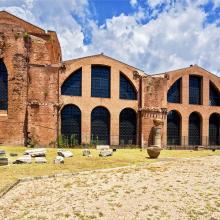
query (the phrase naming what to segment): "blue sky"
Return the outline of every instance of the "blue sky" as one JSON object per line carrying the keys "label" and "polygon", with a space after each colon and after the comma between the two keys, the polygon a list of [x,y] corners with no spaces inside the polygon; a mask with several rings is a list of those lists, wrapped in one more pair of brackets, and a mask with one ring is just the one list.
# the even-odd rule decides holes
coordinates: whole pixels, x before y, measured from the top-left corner
{"label": "blue sky", "polygon": [[117,59],[144,70],[147,74],[163,72],[174,69],[188,66],[195,63],[209,70],[216,74],[220,75],[220,0],[0,0],[0,9],[8,11],[45,29],[55,30],[59,36],[64,60],[100,53],[102,52]]}

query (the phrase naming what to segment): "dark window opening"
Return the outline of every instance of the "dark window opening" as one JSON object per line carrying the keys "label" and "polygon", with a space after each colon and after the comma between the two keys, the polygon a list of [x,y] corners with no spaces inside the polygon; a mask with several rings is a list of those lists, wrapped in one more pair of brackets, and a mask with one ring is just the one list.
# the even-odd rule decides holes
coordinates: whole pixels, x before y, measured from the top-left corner
{"label": "dark window opening", "polygon": [[97,107],[92,111],[91,116],[91,141],[97,145],[104,144],[110,144],[110,115],[107,109],[103,107]]}
{"label": "dark window opening", "polygon": [[176,80],[174,84],[172,85],[168,91],[167,96],[167,102],[172,103],[181,103],[181,90],[182,78],[181,78],[177,80]]}
{"label": "dark window opening", "polygon": [[198,113],[194,112],[190,114],[189,119],[189,145],[201,145],[201,122],[200,115]]}
{"label": "dark window opening", "polygon": [[201,105],[201,84],[202,80],[201,80],[202,78],[198,76],[192,75],[190,75],[189,78],[189,104],[194,104]]}
{"label": "dark window opening", "polygon": [[98,65],[92,65],[91,87],[91,96],[93,97],[110,98],[110,71],[111,73],[110,67]]}
{"label": "dark window opening", "polygon": [[220,93],[218,89],[216,88],[214,84],[210,82],[209,85],[209,94],[210,98],[209,103],[210,106],[220,106]]}
{"label": "dark window opening", "polygon": [[2,58],[1,60],[0,58],[0,110],[7,110],[8,108],[8,73],[5,65]]}
{"label": "dark window opening", "polygon": [[136,133],[137,133],[136,129],[137,125],[137,121],[136,112],[132,109],[127,108],[123,110],[122,110],[120,114],[120,133],[120,145],[136,145]]}
{"label": "dark window opening", "polygon": [[82,94],[82,68],[80,68],[70,75],[63,84],[61,88],[61,95],[76,96],[81,96]]}
{"label": "dark window opening", "polygon": [[129,80],[121,73],[120,74],[120,99],[135,100],[137,100],[137,94],[133,86]]}
{"label": "dark window opening", "polygon": [[170,111],[167,116],[167,145],[180,145],[181,143],[181,118],[177,111]]}
{"label": "dark window opening", "polygon": [[61,133],[63,137],[63,139],[66,143],[64,144],[71,146],[81,144],[81,112],[79,108],[77,106],[69,104],[71,105],[65,105],[61,112]]}
{"label": "dark window opening", "polygon": [[215,113],[214,113],[210,116],[209,121],[209,145],[220,145],[220,139],[219,141],[220,135],[219,137],[220,127],[220,118],[219,114]]}

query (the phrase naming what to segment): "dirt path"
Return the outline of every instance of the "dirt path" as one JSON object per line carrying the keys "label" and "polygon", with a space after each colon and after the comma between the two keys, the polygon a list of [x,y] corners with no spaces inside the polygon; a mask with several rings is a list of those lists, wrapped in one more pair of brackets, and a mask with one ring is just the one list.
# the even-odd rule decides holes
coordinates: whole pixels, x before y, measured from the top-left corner
{"label": "dirt path", "polygon": [[70,177],[60,177],[43,180],[36,180],[19,184],[3,198],[0,201],[0,219],[101,219],[118,220],[123,219],[127,220],[148,219],[189,219],[220,220],[220,156],[211,156],[209,157],[160,162],[144,166],[140,166],[135,168],[127,168],[118,170],[94,171],[85,173]]}

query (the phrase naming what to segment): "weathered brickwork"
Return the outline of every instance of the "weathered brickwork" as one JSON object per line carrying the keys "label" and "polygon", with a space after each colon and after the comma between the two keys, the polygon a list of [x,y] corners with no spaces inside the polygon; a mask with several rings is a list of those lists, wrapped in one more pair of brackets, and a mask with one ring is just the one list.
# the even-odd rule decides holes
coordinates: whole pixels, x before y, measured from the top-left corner
{"label": "weathered brickwork", "polygon": [[[181,117],[181,137],[188,137],[189,125],[189,117],[192,112],[198,112],[201,117],[202,122],[201,131],[202,137],[209,137],[209,118],[212,113],[220,113],[220,106],[209,106],[209,84],[210,80],[219,90],[220,86],[220,78],[195,65],[182,69],[155,75],[147,75],[143,71],[102,54],[66,61],[62,61],[61,51],[58,39],[56,33],[52,31],[46,31],[14,16],[6,12],[0,12],[0,59],[2,59],[7,69],[8,75],[8,106],[7,110],[0,110],[0,144],[21,145],[32,144],[40,146],[56,146],[57,141],[61,128],[61,112],[64,107],[69,104],[73,104],[79,108],[81,112],[81,144],[89,144],[91,140],[91,113],[94,108],[98,106],[106,107],[110,114],[110,145],[119,145],[120,125],[120,113],[127,108],[134,110],[137,116],[136,139],[136,144],[143,147],[148,146],[152,144],[153,130],[153,119],[158,118],[164,120],[164,125],[162,131],[162,140],[163,146],[167,146],[167,113],[173,110],[177,111]],[[91,97],[91,65],[101,65],[110,67],[111,72],[110,97],[106,98]],[[61,88],[64,82],[79,68],[82,68],[82,92],[81,96],[61,95]],[[201,76],[202,82],[202,105],[193,105],[189,104],[189,75],[193,75]],[[131,84],[137,94],[137,100],[120,99],[120,76],[121,72]],[[167,103],[167,92],[178,78],[182,78],[181,91],[181,103]],[[188,145],[188,139],[181,138],[181,144]],[[205,145],[208,140],[203,138],[201,144]]]}

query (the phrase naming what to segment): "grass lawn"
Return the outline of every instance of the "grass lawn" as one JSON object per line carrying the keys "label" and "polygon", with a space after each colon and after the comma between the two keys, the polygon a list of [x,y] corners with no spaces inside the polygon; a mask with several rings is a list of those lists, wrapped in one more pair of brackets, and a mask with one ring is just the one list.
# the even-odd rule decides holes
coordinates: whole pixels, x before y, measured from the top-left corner
{"label": "grass lawn", "polygon": [[[12,164],[5,166],[0,167],[0,192],[7,188],[11,184],[15,181],[20,178],[34,176],[51,175],[57,173],[77,172],[78,171],[98,169],[105,168],[110,168],[129,165],[135,164],[148,163],[157,161],[163,158],[170,158],[199,157],[204,156],[220,154],[220,151],[213,152],[208,150],[202,151],[173,150],[163,150],[160,154],[159,159],[153,160],[148,159],[146,150],[141,151],[140,149],[120,149],[115,152],[112,157],[103,158],[98,156],[99,151],[91,149],[92,157],[82,157],[82,149],[67,149],[73,152],[74,156],[71,158],[65,158],[65,164],[53,164],[53,160],[57,154],[57,149],[51,148],[47,148],[47,164],[35,164],[34,162],[31,164]],[[18,153],[18,157],[24,154],[22,153],[28,148],[22,147],[0,147],[0,149],[6,150],[7,155],[9,158],[9,162],[15,161],[16,157],[10,157],[9,154],[13,152],[14,153]]]}

